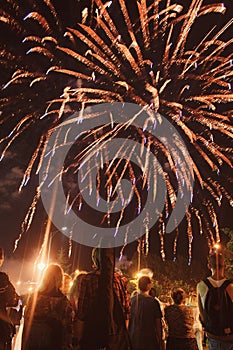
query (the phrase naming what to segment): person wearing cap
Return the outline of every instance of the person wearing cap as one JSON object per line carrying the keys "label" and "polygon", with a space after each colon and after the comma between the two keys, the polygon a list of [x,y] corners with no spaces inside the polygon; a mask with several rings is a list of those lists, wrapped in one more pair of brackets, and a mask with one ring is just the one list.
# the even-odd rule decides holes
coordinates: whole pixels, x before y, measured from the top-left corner
{"label": "person wearing cap", "polygon": [[[11,350],[11,345],[15,330],[12,324],[7,311],[7,307],[16,307],[18,304],[19,297],[16,292],[14,287],[10,281],[8,276],[5,272],[0,272],[0,350]],[[3,248],[0,248],[0,268],[4,261],[4,252]]]}

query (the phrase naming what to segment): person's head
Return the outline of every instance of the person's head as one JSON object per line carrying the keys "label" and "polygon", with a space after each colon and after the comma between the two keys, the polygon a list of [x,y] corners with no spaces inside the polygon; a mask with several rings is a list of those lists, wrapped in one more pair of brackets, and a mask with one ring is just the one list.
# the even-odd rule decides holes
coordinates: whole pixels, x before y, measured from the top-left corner
{"label": "person's head", "polygon": [[191,295],[190,293],[189,300],[189,305],[193,306],[197,306],[198,304],[198,300],[197,295],[196,293],[192,293]]}
{"label": "person's head", "polygon": [[152,287],[149,292],[149,295],[153,297],[154,298],[155,298],[157,293],[156,294],[156,289]]}
{"label": "person's head", "polygon": [[180,304],[184,304],[186,299],[186,295],[185,291],[181,288],[176,288],[172,290],[172,294],[171,295],[173,300],[175,304],[180,305]]}
{"label": "person's head", "polygon": [[48,292],[48,293],[54,290],[57,291],[61,289],[62,288],[63,280],[63,271],[61,267],[57,264],[50,264],[46,269],[44,272],[41,284],[39,288],[40,291],[43,292]]}
{"label": "person's head", "polygon": [[62,288],[61,290],[63,294],[67,295],[69,292],[72,286],[72,278],[69,274],[65,273],[64,273],[63,277],[63,281]]}
{"label": "person's head", "polygon": [[77,293],[79,291],[81,284],[81,280],[82,282],[83,276],[84,276],[88,273],[87,272],[83,270],[84,271],[80,271],[80,272],[76,277],[73,283],[77,289]]}
{"label": "person's head", "polygon": [[80,293],[81,284],[83,277],[88,273],[85,271],[79,271],[79,272],[74,279],[73,282],[72,286],[69,292],[70,295],[73,299],[77,307],[77,305],[78,297]]}
{"label": "person's head", "polygon": [[139,278],[138,283],[138,289],[142,292],[146,292],[150,290],[151,288],[151,283],[152,285],[150,277],[146,276],[143,276]]}
{"label": "person's head", "polygon": [[208,256],[208,268],[213,272],[215,272],[217,270],[223,270],[225,266],[224,256],[220,253],[216,252],[218,253],[213,253]]}
{"label": "person's head", "polygon": [[1,267],[4,261],[4,250],[1,246],[0,248],[0,267]]}

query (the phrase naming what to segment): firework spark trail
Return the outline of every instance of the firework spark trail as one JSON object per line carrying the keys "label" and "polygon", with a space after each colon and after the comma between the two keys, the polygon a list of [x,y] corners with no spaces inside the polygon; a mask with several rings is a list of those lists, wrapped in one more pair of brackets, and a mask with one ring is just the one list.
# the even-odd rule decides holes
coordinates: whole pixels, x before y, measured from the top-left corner
{"label": "firework spark trail", "polygon": [[[37,163],[36,173],[39,172],[48,140],[53,130],[57,128],[67,114],[89,105],[104,102],[133,102],[153,109],[164,115],[177,127],[192,155],[192,160],[188,166],[195,171],[197,196],[193,198],[189,211],[186,215],[189,244],[189,255],[191,255],[192,231],[192,221],[197,220],[201,231],[206,233],[209,244],[219,240],[217,213],[223,197],[233,204],[233,198],[223,184],[222,166],[232,170],[232,143],[233,133],[231,112],[228,104],[233,101],[233,95],[231,91],[232,67],[232,39],[224,41],[221,37],[233,23],[232,19],[218,30],[214,27],[206,32],[195,46],[189,48],[189,36],[196,21],[202,17],[214,14],[224,15],[227,9],[221,4],[205,5],[203,0],[192,0],[186,12],[180,4],[172,4],[168,0],[165,6],[159,1],[132,1],[132,8],[122,0],[107,2],[92,0],[90,8],[85,9],[82,20],[74,27],[62,25],[62,15],[57,11],[55,1],[44,0],[45,10],[36,1],[33,7],[28,4],[27,12],[15,1],[5,0],[0,19],[4,29],[16,38],[18,53],[5,43],[1,61],[8,76],[2,83],[3,93],[1,100],[3,112],[1,119],[2,126],[16,120],[9,134],[2,137],[1,142],[4,146],[2,157],[16,139],[30,128],[39,127],[42,120],[47,123],[46,129],[41,136],[26,170],[20,189],[28,182]],[[164,212],[160,219],[161,256],[165,257],[163,237],[167,220],[177,199],[177,188],[182,189],[181,179],[177,178],[176,173],[175,146],[171,155],[165,145],[155,138],[150,140],[142,130],[138,130],[139,140],[157,155],[161,155],[169,167],[169,172],[163,167],[167,190],[167,200]],[[120,131],[127,132],[127,126],[123,124],[120,128],[109,131],[95,140],[93,147],[89,145],[82,150],[81,159],[89,158],[95,148],[102,142],[117,136]],[[118,175],[120,163],[111,170],[107,170],[108,186],[112,187],[112,178],[122,179],[126,168]],[[35,212],[36,200],[32,204],[21,230],[27,230]],[[146,176],[150,175],[156,178],[158,170],[153,174],[144,163],[144,187]],[[39,92],[41,88],[48,90],[48,97],[41,98]],[[30,113],[26,112],[27,100],[31,100]],[[135,186],[138,206],[142,202]],[[177,249],[178,232],[174,242],[174,253]],[[136,116],[129,121],[129,126],[137,120]],[[120,14],[121,19],[117,21],[114,12]],[[19,117],[14,117],[15,109],[19,110]],[[136,176],[128,165],[132,179]],[[61,146],[55,143],[53,153]],[[78,79],[81,79],[81,85],[75,86]],[[228,144],[226,148],[224,138],[228,138]],[[119,184],[117,193],[122,196]],[[117,186],[111,190],[112,195],[116,191]],[[175,145],[179,149],[179,141],[175,141]],[[39,60],[37,65],[34,61],[35,56]],[[176,178],[176,183],[171,179],[174,174]],[[97,15],[93,16],[95,7]],[[98,133],[94,130],[92,136]],[[90,181],[90,188],[94,185]]]}

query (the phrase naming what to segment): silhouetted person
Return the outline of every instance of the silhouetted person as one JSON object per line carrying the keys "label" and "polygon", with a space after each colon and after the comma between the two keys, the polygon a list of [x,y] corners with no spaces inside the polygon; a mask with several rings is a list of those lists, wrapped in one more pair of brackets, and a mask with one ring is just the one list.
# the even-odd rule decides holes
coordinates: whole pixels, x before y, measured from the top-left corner
{"label": "silhouetted person", "polygon": [[194,330],[199,350],[203,350],[203,330],[202,325],[199,318],[198,300],[196,294],[191,294],[189,298],[188,305],[193,309],[194,313]]}
{"label": "silhouetted person", "polygon": [[[12,336],[13,338],[15,330],[10,320],[7,310],[8,307],[17,307],[19,298],[12,284],[9,280],[9,278],[7,274],[3,272],[0,272],[0,350],[10,350],[11,348]],[[0,268],[4,261],[4,252],[3,248],[0,248]]]}
{"label": "silhouetted person", "polygon": [[186,295],[185,291],[181,288],[175,288],[172,292],[172,298],[174,302],[173,304],[165,307],[164,312],[165,320],[168,326],[168,334],[166,348],[168,350],[198,350],[198,348],[194,330],[194,323],[195,319],[193,310],[190,306],[185,305]]}
{"label": "silhouetted person", "polygon": [[94,271],[83,275],[79,291],[76,319],[77,324],[76,332],[78,344],[78,348],[84,350],[95,350],[99,349],[114,350],[126,350],[130,349],[128,333],[126,329],[129,317],[130,307],[130,297],[127,291],[125,281],[120,274],[114,272],[114,250],[109,248],[94,248],[92,252],[92,257],[94,265]]}
{"label": "silhouetted person", "polygon": [[75,277],[73,280],[72,286],[69,293],[69,299],[72,305],[73,309],[76,313],[77,310],[77,307],[78,299],[80,291],[81,281],[84,274],[86,274],[86,271],[80,271]]}
{"label": "silhouetted person", "polygon": [[22,340],[22,350],[66,350],[70,349],[72,341],[72,310],[71,305],[66,296],[61,291],[63,280],[63,272],[60,266],[56,264],[50,264],[45,271],[42,280],[42,282],[37,292],[34,293],[30,296],[25,308],[24,325]]}
{"label": "silhouetted person", "polygon": [[216,253],[210,254],[208,258],[208,267],[211,271],[211,276],[204,280],[198,283],[197,287],[199,311],[200,313],[200,318],[207,335],[209,347],[210,350],[233,350],[233,280],[227,280],[225,276],[225,264],[223,255],[219,252]]}
{"label": "silhouetted person", "polygon": [[67,273],[64,273],[63,276],[63,282],[61,290],[63,294],[67,296],[67,297],[69,300],[70,292],[73,282],[72,277]]}
{"label": "silhouetted person", "polygon": [[149,294],[152,285],[151,280],[148,276],[143,276],[138,280],[138,285],[139,293],[131,298],[131,313],[129,327],[129,332],[132,344],[134,350],[163,350],[164,346],[162,338],[162,314],[159,302]]}

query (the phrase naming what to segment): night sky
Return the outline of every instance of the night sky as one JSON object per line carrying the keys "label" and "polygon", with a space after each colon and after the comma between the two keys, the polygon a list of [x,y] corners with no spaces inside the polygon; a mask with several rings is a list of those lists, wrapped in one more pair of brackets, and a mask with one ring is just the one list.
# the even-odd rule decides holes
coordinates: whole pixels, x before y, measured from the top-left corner
{"label": "night sky", "polygon": [[[38,249],[42,242],[47,216],[40,201],[32,224],[28,232],[24,233],[22,239],[19,243],[17,250],[13,254],[14,242],[20,233],[23,220],[31,203],[38,181],[38,175],[33,175],[20,194],[18,191],[26,166],[32,154],[32,147],[39,131],[35,129],[35,136],[31,133],[27,133],[16,140],[7,152],[0,164],[0,211],[1,229],[0,244],[5,248],[7,256],[19,259],[23,257],[30,258],[38,254]],[[233,229],[233,209],[223,197],[223,203],[217,212],[220,228],[229,227]],[[198,226],[194,227],[193,258],[199,258],[200,254],[204,256],[207,250],[207,242],[205,237],[200,236]],[[87,257],[91,248],[81,246],[74,242],[73,249],[73,257],[76,264],[79,260],[82,268],[89,268],[90,261]],[[187,256],[187,238],[185,234],[186,224],[181,222],[180,229],[180,236],[178,244],[178,253]],[[68,238],[59,233],[54,236],[52,244],[52,255],[54,255],[61,245],[68,250]],[[193,30],[191,38],[195,43],[201,32],[203,26],[207,26],[212,27],[218,17],[213,15],[207,23],[203,20]],[[150,251],[159,254],[159,240],[156,234],[156,226],[151,230],[150,239]],[[72,2],[68,1],[64,7],[63,21],[70,27],[76,19],[68,16],[73,12],[70,5]],[[165,237],[167,258],[172,258],[174,234],[170,234]],[[226,23],[232,16],[233,10],[233,2],[230,0],[224,2],[228,9],[226,15],[222,17],[222,23]],[[136,250],[137,244],[133,243],[126,247],[125,253],[131,257]],[[0,134],[1,138],[5,134],[9,127],[8,125],[3,125]],[[226,39],[233,36],[232,26],[224,35]],[[233,193],[232,182],[227,185],[229,190]],[[179,0],[178,3],[182,3],[187,5],[188,1],[183,1]],[[6,43],[8,38],[2,38],[1,42]],[[51,228],[55,232],[56,228]],[[223,240],[227,239],[223,235]],[[0,152],[3,147],[1,144]],[[212,2],[206,1],[207,4]],[[6,77],[3,78],[7,81]]]}

